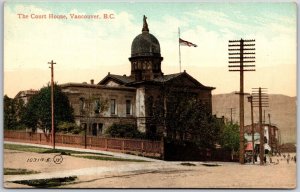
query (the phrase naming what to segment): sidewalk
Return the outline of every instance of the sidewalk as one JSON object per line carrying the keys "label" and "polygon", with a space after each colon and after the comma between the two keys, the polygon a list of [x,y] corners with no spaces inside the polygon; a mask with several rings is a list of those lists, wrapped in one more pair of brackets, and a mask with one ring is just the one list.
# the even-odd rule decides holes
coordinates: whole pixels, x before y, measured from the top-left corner
{"label": "sidewalk", "polygon": [[[54,148],[59,149],[66,150],[70,150],[82,152],[99,153],[108,155],[112,155],[113,157],[125,159],[131,159],[148,161],[153,162],[164,162],[161,160],[159,160],[145,157],[132,155],[128,154],[121,153],[108,151],[99,150],[87,149],[78,148],[61,146],[57,146]],[[4,144],[15,144],[22,145],[39,147],[52,149],[52,146],[47,145],[35,144],[18,142],[6,141],[4,141]]]}

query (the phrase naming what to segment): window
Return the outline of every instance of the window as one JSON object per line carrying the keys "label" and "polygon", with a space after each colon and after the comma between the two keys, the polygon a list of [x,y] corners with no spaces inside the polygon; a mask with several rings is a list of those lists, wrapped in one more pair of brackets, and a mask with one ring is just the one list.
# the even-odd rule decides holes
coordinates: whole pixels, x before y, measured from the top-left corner
{"label": "window", "polygon": [[115,99],[111,99],[110,108],[111,114],[114,115],[116,114],[116,100]]}
{"label": "window", "polygon": [[126,100],[126,115],[130,115],[131,113],[131,100]]}
{"label": "window", "polygon": [[85,109],[85,100],[82,96],[79,100],[80,105],[80,109],[78,110],[80,110],[80,114],[83,114]]}
{"label": "window", "polygon": [[95,99],[94,106],[94,112],[97,114],[101,113],[100,112],[100,101],[98,98],[96,101]]}

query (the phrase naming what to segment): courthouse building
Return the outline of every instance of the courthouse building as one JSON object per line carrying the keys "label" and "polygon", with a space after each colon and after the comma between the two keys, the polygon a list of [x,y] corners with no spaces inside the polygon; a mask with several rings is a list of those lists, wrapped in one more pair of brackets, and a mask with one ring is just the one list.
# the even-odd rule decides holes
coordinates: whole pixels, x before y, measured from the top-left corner
{"label": "courthouse building", "polygon": [[212,107],[212,97],[211,92],[214,88],[203,85],[186,72],[165,75],[161,69],[163,58],[161,54],[159,42],[155,36],[150,33],[145,15],[144,18],[142,32],[133,39],[131,46],[131,55],[129,59],[131,67],[131,73],[129,76],[112,74],[108,72],[107,76],[95,83],[93,79],[87,83],[68,83],[60,85],[62,89],[67,95],[74,110],[75,120],[78,125],[88,129],[88,133],[92,135],[101,135],[110,126],[114,123],[119,124],[135,124],[141,132],[161,133],[165,131],[152,124],[150,120],[152,111],[155,106],[163,96],[163,89],[167,87],[172,87],[178,90],[184,90],[194,94],[207,106],[208,113],[211,113]]}

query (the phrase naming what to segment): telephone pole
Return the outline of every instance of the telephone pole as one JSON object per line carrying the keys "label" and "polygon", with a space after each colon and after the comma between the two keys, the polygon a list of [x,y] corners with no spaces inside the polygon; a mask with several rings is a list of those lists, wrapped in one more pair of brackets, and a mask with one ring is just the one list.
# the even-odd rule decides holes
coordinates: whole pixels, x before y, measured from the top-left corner
{"label": "telephone pole", "polygon": [[51,69],[51,125],[52,139],[53,149],[55,149],[55,136],[54,119],[54,67],[53,65],[57,63],[52,62],[54,61],[52,59],[51,62],[49,62],[47,63],[51,65],[50,67]]}
{"label": "telephone pole", "polygon": [[248,102],[250,102],[251,108],[251,126],[252,142],[252,160],[253,164],[255,163],[254,154],[255,156],[255,151],[254,136],[254,124],[253,109],[253,96],[248,96]]}
{"label": "telephone pole", "polygon": [[[250,56],[248,57],[243,55],[252,55],[256,53],[252,52],[246,52],[248,51],[255,50],[255,48],[250,48],[256,45],[253,43],[248,43],[250,42],[254,42],[256,41],[254,39],[250,40],[239,39],[241,40],[229,40],[229,46],[228,52],[229,50],[229,71],[232,72],[240,72],[240,93],[239,91],[240,111],[240,149],[239,162],[244,165],[244,94],[244,71],[255,71],[255,69],[250,69],[246,67],[255,67],[255,65],[244,65],[244,63],[254,63],[255,61],[254,62],[255,57],[254,56]],[[232,49],[229,47],[238,47],[237,49]],[[230,55],[239,55],[237,56],[232,56]],[[238,65],[237,65],[233,63],[238,63]]]}
{"label": "telephone pole", "polygon": [[268,96],[266,92],[267,90],[267,88],[263,88],[259,87],[260,88],[252,88],[253,90],[252,97],[253,95],[253,107],[258,107],[259,109],[259,118],[260,136],[260,165],[263,165],[264,163],[264,130],[262,122],[263,121],[262,116],[262,108],[264,107],[268,107]]}

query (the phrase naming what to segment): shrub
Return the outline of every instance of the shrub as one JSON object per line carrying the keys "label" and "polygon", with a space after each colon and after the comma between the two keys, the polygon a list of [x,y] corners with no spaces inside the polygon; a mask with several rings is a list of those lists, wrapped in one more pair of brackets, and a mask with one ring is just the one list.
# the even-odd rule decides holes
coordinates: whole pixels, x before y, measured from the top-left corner
{"label": "shrub", "polygon": [[144,137],[144,133],[142,133],[139,131],[138,131],[136,126],[131,124],[114,124],[108,128],[104,133],[112,137],[129,138],[142,138]]}
{"label": "shrub", "polygon": [[60,122],[57,127],[57,131],[56,132],[62,133],[66,134],[65,133],[75,134],[79,134],[84,131],[80,128],[81,127],[75,124],[77,123],[65,122]]}

